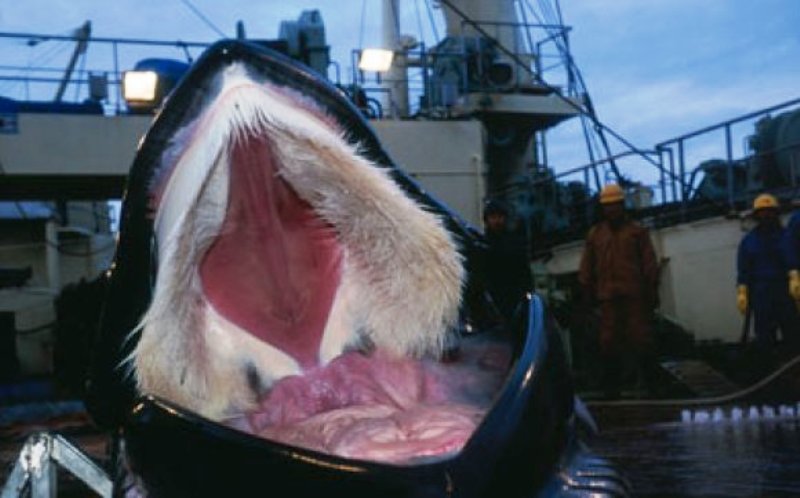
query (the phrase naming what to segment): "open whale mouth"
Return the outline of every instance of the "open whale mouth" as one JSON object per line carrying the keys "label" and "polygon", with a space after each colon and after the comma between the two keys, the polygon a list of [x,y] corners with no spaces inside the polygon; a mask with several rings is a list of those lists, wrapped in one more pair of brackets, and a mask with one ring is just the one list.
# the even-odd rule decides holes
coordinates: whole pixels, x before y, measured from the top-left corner
{"label": "open whale mouth", "polygon": [[272,440],[351,458],[396,463],[446,457],[458,453],[480,422],[502,382],[511,357],[505,346],[467,340],[458,346],[457,361],[440,362],[457,321],[464,272],[456,245],[438,218],[415,203],[381,169],[362,156],[345,138],[346,131],[317,104],[292,90],[255,79],[243,65],[232,64],[219,74],[215,94],[173,137],[168,148],[161,154],[150,192],[157,257],[157,270],[152,302],[140,325],[141,335],[132,356],[139,391],[166,399],[211,419]]}

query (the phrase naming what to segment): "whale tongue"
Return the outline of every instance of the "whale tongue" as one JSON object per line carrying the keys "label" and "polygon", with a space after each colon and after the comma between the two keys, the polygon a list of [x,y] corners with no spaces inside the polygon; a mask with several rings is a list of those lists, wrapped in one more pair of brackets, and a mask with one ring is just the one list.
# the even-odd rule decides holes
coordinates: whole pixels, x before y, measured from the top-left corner
{"label": "whale tongue", "polygon": [[305,368],[317,366],[322,337],[335,294],[340,281],[343,252],[332,227],[319,218],[310,205],[300,198],[288,183],[280,177],[277,162],[268,140],[264,137],[250,136],[233,144],[230,158],[228,206],[220,234],[203,257],[199,270],[205,296],[215,309],[233,323],[263,341],[283,351]]}

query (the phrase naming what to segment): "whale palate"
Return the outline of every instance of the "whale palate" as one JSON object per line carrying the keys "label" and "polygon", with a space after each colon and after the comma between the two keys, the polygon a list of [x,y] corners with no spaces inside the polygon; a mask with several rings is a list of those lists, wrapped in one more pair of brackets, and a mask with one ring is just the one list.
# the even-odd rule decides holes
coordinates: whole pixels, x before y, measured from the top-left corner
{"label": "whale palate", "polygon": [[342,251],[332,227],[319,218],[310,205],[300,198],[278,172],[279,168],[266,137],[251,136],[238,142],[232,147],[229,175],[229,195],[227,210],[221,231],[201,261],[200,270],[204,293],[213,307],[226,318],[254,336],[285,352],[305,368],[316,366],[322,336],[341,275]]}

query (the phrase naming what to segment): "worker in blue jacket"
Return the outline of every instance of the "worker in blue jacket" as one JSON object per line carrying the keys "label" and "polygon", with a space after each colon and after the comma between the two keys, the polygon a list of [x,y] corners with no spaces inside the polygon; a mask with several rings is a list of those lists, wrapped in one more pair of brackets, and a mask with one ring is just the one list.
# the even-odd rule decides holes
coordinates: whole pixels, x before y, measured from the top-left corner
{"label": "worker in blue jacket", "polygon": [[752,310],[757,343],[762,347],[771,348],[777,341],[777,331],[780,327],[782,339],[792,344],[796,343],[798,320],[797,311],[790,295],[787,276],[789,271],[785,253],[785,231],[780,222],[777,199],[770,194],[762,194],[755,199],[753,207],[757,226],[748,233],[741,242],[738,249],[737,304],[740,312],[747,313],[748,307]]}

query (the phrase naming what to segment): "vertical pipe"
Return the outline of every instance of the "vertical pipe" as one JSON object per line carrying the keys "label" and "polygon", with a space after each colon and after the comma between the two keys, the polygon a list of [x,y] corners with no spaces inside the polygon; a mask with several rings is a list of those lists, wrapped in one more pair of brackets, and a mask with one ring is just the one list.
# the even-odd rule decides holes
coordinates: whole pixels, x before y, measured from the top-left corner
{"label": "vertical pipe", "polygon": [[475,187],[476,185],[476,200],[475,205],[477,214],[474,220],[479,225],[482,218],[483,210],[483,200],[486,195],[486,189],[485,187],[483,166],[484,162],[480,154],[473,154],[471,157],[471,161],[473,165],[476,178]]}
{"label": "vertical pipe", "polygon": [[388,50],[392,50],[395,54],[392,66],[385,76],[385,85],[388,90],[389,108],[391,116],[400,118],[408,116],[409,104],[406,59],[405,49],[401,44],[399,10],[399,0],[383,0],[382,19],[383,33],[383,47]]}
{"label": "vertical pipe", "polygon": [[728,204],[730,210],[734,210],[734,201],[733,168],[732,140],[731,137],[731,126],[729,122],[725,126],[726,156],[727,160],[726,165],[726,176]]}
{"label": "vertical pipe", "polygon": [[671,187],[672,201],[675,202],[679,199],[677,198],[676,183],[676,178],[674,156],[674,152],[671,146],[670,148],[666,149],[669,155],[670,171],[670,179]]}
{"label": "vertical pipe", "polygon": [[364,81],[364,76],[363,72],[359,68],[358,62],[361,56],[361,50],[354,50],[351,54],[352,81],[359,85],[363,85]]}
{"label": "vertical pipe", "polygon": [[[590,194],[586,200],[585,210],[584,208],[585,216],[586,226],[592,225],[592,198]],[[590,186],[590,178],[589,167],[583,169],[584,179],[584,186],[585,184],[587,195],[590,191],[589,184]]]}
{"label": "vertical pipe", "polygon": [[58,244],[58,238],[56,222],[53,220],[48,220],[45,225],[46,258],[47,272],[49,286],[55,296],[60,290],[60,266]]}
{"label": "vertical pipe", "polygon": [[[433,90],[430,83],[429,64],[427,50],[424,42],[420,42],[419,47],[421,66],[421,71],[423,82],[423,95],[426,96],[425,101],[426,109],[424,109],[427,115],[430,115],[432,105],[431,98],[433,94]],[[419,111],[423,111],[421,104]]]}
{"label": "vertical pipe", "polygon": [[121,110],[121,101],[123,100],[122,89],[122,76],[119,71],[118,46],[117,42],[115,40],[112,44],[113,54],[114,72],[117,82],[116,114],[119,115]]}
{"label": "vertical pipe", "polygon": [[664,160],[664,151],[658,148],[659,163],[660,167],[659,168],[660,175],[661,199],[662,204],[666,203],[667,198],[666,183],[666,178]]}
{"label": "vertical pipe", "polygon": [[541,141],[541,151],[542,149],[541,158],[541,165],[547,167],[549,159],[547,151],[546,130],[542,130],[540,133]]}
{"label": "vertical pipe", "polygon": [[536,76],[541,79],[543,70],[541,58],[542,49],[541,49],[543,41],[536,44],[536,49],[534,55],[534,57]]}
{"label": "vertical pipe", "polygon": [[680,191],[680,200],[682,207],[685,202],[687,193],[685,183],[685,166],[684,141],[679,139],[678,146],[678,166],[679,170],[678,175],[678,179]]}

